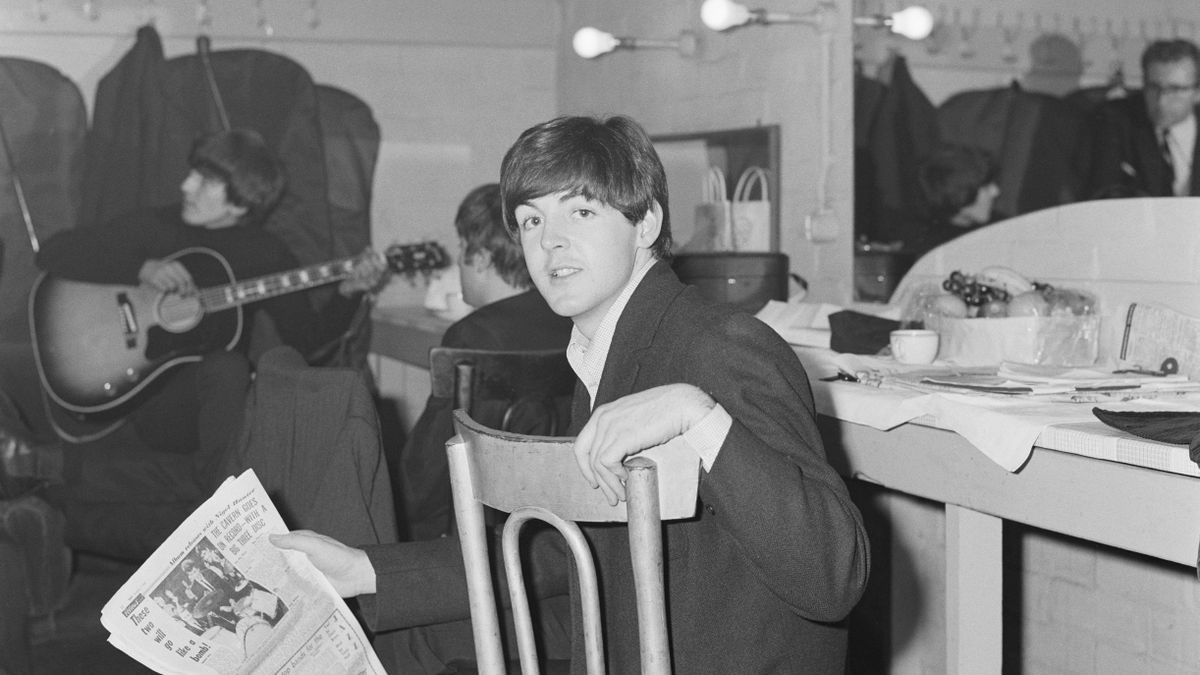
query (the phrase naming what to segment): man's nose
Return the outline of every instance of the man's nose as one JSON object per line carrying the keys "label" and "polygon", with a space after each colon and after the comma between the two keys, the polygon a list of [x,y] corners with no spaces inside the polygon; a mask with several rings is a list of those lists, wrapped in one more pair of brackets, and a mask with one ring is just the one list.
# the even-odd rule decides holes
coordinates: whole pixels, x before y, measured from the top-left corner
{"label": "man's nose", "polygon": [[557,219],[547,218],[542,228],[540,245],[544,248],[548,250],[567,246],[568,241],[566,236],[565,229],[562,224]]}

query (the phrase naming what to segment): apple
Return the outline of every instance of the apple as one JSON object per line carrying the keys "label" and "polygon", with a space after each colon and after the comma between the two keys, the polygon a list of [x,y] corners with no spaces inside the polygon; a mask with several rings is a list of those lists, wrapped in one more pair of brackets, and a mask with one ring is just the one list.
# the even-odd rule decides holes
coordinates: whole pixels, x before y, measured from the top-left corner
{"label": "apple", "polygon": [[1010,317],[1030,316],[1037,317],[1050,315],[1050,305],[1040,291],[1035,290],[1015,295],[1008,303],[1007,312]]}
{"label": "apple", "polygon": [[934,297],[929,306],[930,310],[935,314],[946,317],[955,318],[966,318],[968,313],[968,307],[965,301],[953,294],[941,294]]}
{"label": "apple", "polygon": [[984,304],[980,310],[979,316],[986,318],[1000,318],[1008,316],[1008,302],[1001,300],[993,300]]}

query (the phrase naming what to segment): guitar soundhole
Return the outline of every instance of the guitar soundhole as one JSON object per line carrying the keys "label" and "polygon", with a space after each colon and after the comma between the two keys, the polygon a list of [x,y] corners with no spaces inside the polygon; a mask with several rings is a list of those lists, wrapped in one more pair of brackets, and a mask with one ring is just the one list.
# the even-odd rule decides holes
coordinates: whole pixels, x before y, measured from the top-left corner
{"label": "guitar soundhole", "polygon": [[199,297],[195,295],[187,296],[182,296],[175,294],[166,294],[161,297],[158,307],[158,322],[161,327],[169,332],[180,333],[189,330],[198,324],[203,315],[203,309]]}

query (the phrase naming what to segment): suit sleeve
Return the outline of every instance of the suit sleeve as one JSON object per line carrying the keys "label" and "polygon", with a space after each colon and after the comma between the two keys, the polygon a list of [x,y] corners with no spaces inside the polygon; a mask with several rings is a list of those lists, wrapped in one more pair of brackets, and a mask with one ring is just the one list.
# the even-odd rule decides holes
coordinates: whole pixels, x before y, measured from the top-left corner
{"label": "suit sleeve", "polygon": [[139,283],[138,275],[142,265],[151,256],[149,252],[156,248],[155,239],[160,232],[140,214],[115,220],[107,227],[79,227],[59,232],[43,243],[36,259],[37,265],[48,273],[63,278],[93,283],[135,285]]}
{"label": "suit sleeve", "polygon": [[1099,106],[1092,121],[1092,136],[1087,160],[1089,167],[1087,186],[1082,197],[1086,199],[1108,196],[1132,196],[1144,193],[1145,176],[1137,175],[1142,169],[1132,156],[1130,147],[1132,130],[1128,118],[1117,105],[1110,103]]}
{"label": "suit sleeve", "polygon": [[816,424],[814,403],[806,374],[792,350],[762,324],[745,315],[734,315],[717,331],[700,331],[691,346],[687,379],[705,390],[728,411],[734,421],[711,470],[702,478],[700,498],[730,536],[755,576],[801,615],[816,621],[838,621],[847,615],[863,593],[869,569],[869,546],[859,512],[851,502],[844,482],[828,463]]}
{"label": "suit sleeve", "polygon": [[[470,607],[460,543],[458,537],[444,537],[436,540],[364,547],[377,576],[377,593],[358,597],[364,618],[374,631],[394,630],[461,620],[470,618]],[[564,539],[552,527],[529,524],[530,536],[524,538],[523,558],[527,561],[527,589],[531,597],[544,598],[568,594],[567,553]],[[492,576],[498,607],[509,607],[510,601],[501,555],[492,555]],[[489,550],[500,552],[499,529],[495,528]]]}

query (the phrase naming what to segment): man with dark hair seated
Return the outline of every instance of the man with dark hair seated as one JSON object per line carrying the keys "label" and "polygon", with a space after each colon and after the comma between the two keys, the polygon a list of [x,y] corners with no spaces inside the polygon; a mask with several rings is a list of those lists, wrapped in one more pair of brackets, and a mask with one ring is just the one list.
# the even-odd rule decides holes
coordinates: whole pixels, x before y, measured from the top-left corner
{"label": "man with dark hair seated", "polygon": [[[842,673],[846,665],[846,617],[862,593],[869,570],[869,548],[860,517],[842,480],[826,461],[808,379],[793,350],[767,326],[750,315],[704,301],[694,287],[683,286],[669,266],[671,236],[665,171],[646,132],[630,118],[562,117],[528,128],[506,154],[500,171],[507,228],[520,240],[534,284],[554,311],[575,323],[566,355],[579,380],[572,412],[575,457],[585,478],[613,504],[625,498],[623,459],[679,436],[702,466],[696,517],[664,524],[664,567],[673,667],[678,673]],[[343,596],[358,596],[365,617],[377,630],[402,629],[396,653],[379,655],[396,673],[447,672],[453,658],[472,658],[470,638],[452,643],[460,653],[448,654],[442,631],[448,624],[461,629],[469,613],[462,554],[455,538],[354,549],[314,532],[271,536],[277,546],[304,551]],[[591,525],[584,528],[592,546],[603,602],[607,673],[638,672],[640,661],[628,533],[624,526]],[[531,542],[533,593],[544,599],[567,595],[568,555],[556,532]],[[572,672],[583,671],[582,642],[574,625]]]}
{"label": "man with dark hair seated", "polygon": [[995,165],[989,154],[980,148],[959,144],[943,143],[936,147],[918,166],[918,179],[927,213],[927,227],[921,241],[915,246],[921,254],[972,229],[991,222],[993,205],[1000,192],[995,180]]}
{"label": "man with dark hair seated", "polygon": [[[225,351],[226,344],[198,346],[197,361],[165,370],[115,411],[125,422],[109,434],[62,444],[47,407],[30,345],[0,345],[0,498],[42,505],[41,496],[66,514],[66,542],[73,548],[134,560],[144,559],[221,480],[222,457],[239,428],[250,379],[247,344],[254,315],[260,310],[270,317],[282,341],[306,353],[339,327],[321,325],[307,298],[302,293],[288,293],[243,306],[244,325],[235,348]],[[221,257],[235,280],[244,280],[300,267],[286,244],[261,226],[285,190],[285,169],[258,133],[241,129],[219,132],[197,140],[188,159],[189,171],[181,184],[181,204],[133,212],[104,227],[79,227],[61,232],[43,243],[36,263],[53,278],[95,284],[138,286],[160,293],[193,296],[204,281],[176,253],[203,248]],[[367,255],[338,289],[346,296],[362,292],[379,282],[385,268],[380,257]],[[46,547],[28,547],[31,554]]]}
{"label": "man with dark hair seated", "polygon": [[[459,268],[464,302],[476,309],[449,327],[442,339],[441,346],[493,350],[522,350],[565,349],[571,330],[571,320],[554,313],[533,286],[519,243],[511,237],[504,224],[499,185],[492,182],[473,189],[460,204],[454,221],[459,240]],[[445,444],[454,434],[452,416],[454,403],[448,398],[430,396],[402,451],[397,476],[402,491],[409,538],[418,540],[438,538],[454,532],[453,511]],[[543,418],[531,418],[511,430],[522,433],[548,434]]]}

